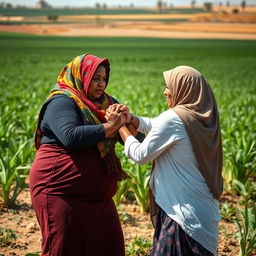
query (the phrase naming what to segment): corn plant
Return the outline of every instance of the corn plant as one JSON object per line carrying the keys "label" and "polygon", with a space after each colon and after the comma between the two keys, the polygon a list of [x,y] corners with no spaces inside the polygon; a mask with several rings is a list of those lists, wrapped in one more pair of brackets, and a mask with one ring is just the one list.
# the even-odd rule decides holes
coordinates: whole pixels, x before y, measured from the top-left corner
{"label": "corn plant", "polygon": [[113,199],[117,207],[119,207],[122,201],[125,197],[125,192],[127,191],[128,187],[128,180],[126,179],[127,180],[123,180],[119,182],[118,183],[118,189],[115,195],[114,195]]}
{"label": "corn plant", "polygon": [[8,143],[11,138],[13,138],[13,136],[16,126],[15,128],[15,123],[8,117],[11,115],[10,108],[7,106],[4,110],[2,115],[0,115],[0,128],[1,126],[0,133],[0,138],[1,148],[0,150],[5,149],[3,148],[8,147]]}
{"label": "corn plant", "polygon": [[148,212],[149,210],[149,188],[150,170],[148,165],[141,166],[137,165],[133,166],[135,167],[132,166],[129,171],[129,175],[132,177],[128,182],[129,186],[132,190],[134,193],[136,200],[140,207],[140,211],[143,212]]}
{"label": "corn plant", "polygon": [[226,202],[225,202],[221,205],[220,214],[221,212],[221,216],[224,220],[228,221],[231,221],[234,217],[237,210],[237,208],[231,206]]}
{"label": "corn plant", "polygon": [[139,238],[136,237],[134,241],[128,244],[126,251],[126,256],[150,256],[150,251],[152,246],[152,242],[151,241],[147,239]]}
{"label": "corn plant", "polygon": [[124,224],[131,223],[132,223],[133,217],[131,215],[120,210],[120,208],[117,208],[120,221],[122,221],[120,222]]}
{"label": "corn plant", "polygon": [[230,104],[230,114],[228,110],[225,114],[229,116],[222,115],[226,117],[223,121],[222,134],[223,132],[224,163],[223,175],[227,183],[227,184],[231,185],[233,179],[235,179],[243,183],[244,183],[251,177],[255,176],[256,172],[256,142],[255,117],[256,113],[255,108],[252,107],[255,101],[255,96],[248,95],[243,98],[239,103],[235,102]]}
{"label": "corn plant", "polygon": [[[18,147],[16,143],[16,149],[14,155],[9,149],[5,152],[1,151],[0,160],[0,175],[1,193],[0,195],[2,198],[5,206],[10,207],[14,205],[16,200],[18,196],[21,192],[26,187],[25,182],[26,178],[27,178],[30,166],[27,162],[28,158],[31,154],[31,149],[29,145],[29,140]],[[14,144],[9,144],[12,145],[11,149],[14,150]]]}
{"label": "corn plant", "polygon": [[148,196],[149,191],[150,167],[149,165],[140,166],[136,164],[130,160],[126,158],[122,157],[123,151],[122,146],[121,148],[119,144],[117,147],[117,155],[121,158],[122,162],[123,169],[129,174],[130,178],[126,180],[119,183],[119,188],[116,194],[113,198],[117,205],[118,206],[123,198],[126,198],[130,195],[128,194],[131,193],[135,196],[135,200],[136,200],[140,207],[140,211],[143,212],[148,212],[149,208],[149,194]]}
{"label": "corn plant", "polygon": [[241,203],[248,202],[246,203],[255,202],[256,200],[256,185],[254,182],[250,181],[249,180],[244,183],[241,182],[235,179],[235,180],[232,181],[232,189],[235,193],[239,195],[243,198],[241,202]]}
{"label": "corn plant", "polygon": [[250,256],[252,252],[256,249],[256,206],[254,205],[250,208],[249,209],[246,203],[244,211],[241,211],[242,222],[241,223],[237,220],[235,220],[235,224],[236,224],[239,230],[237,234],[236,233],[239,244],[240,249],[239,256]]}
{"label": "corn plant", "polygon": [[17,239],[17,235],[14,233],[16,232],[11,229],[7,229],[0,227],[0,246],[7,246],[11,245],[13,241]]}

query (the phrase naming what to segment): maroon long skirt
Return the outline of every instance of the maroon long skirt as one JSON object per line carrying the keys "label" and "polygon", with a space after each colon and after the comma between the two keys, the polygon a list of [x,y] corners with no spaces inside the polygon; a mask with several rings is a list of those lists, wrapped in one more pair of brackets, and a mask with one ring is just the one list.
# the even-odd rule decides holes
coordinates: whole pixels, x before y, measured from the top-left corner
{"label": "maroon long skirt", "polygon": [[107,175],[105,171],[97,150],[93,148],[81,151],[69,151],[56,146],[46,145],[41,145],[30,172],[30,186],[32,202],[42,233],[42,255],[47,256],[124,256],[124,240],[119,218],[112,197],[115,193],[117,188],[117,180],[114,174]]}

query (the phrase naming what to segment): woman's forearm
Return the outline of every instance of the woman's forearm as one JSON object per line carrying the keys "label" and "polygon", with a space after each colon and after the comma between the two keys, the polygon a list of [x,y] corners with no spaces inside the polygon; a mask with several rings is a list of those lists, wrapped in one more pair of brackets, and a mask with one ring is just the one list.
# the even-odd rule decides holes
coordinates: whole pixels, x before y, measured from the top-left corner
{"label": "woman's forearm", "polygon": [[134,124],[129,124],[131,125],[126,125],[127,129],[130,131],[131,135],[133,135],[135,138],[138,134],[138,133],[137,129],[132,125]]}
{"label": "woman's forearm", "polygon": [[120,130],[119,128],[119,133],[123,141],[125,142],[128,137],[132,135],[131,131],[125,126],[121,126]]}
{"label": "woman's forearm", "polygon": [[135,116],[132,115],[132,119],[131,119],[130,123],[129,123],[124,126],[123,126],[119,129],[119,133],[123,141],[125,142],[125,140],[126,140],[128,136],[132,135],[132,136],[136,137],[138,133],[137,129],[139,125],[139,119]]}
{"label": "woman's forearm", "polygon": [[116,127],[108,123],[104,123],[103,126],[105,130],[105,138],[110,138],[117,129]]}

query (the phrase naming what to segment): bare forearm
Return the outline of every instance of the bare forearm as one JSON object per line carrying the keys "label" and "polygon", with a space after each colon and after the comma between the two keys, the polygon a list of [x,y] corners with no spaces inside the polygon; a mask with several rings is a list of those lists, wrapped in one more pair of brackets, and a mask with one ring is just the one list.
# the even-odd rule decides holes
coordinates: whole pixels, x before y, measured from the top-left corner
{"label": "bare forearm", "polygon": [[122,126],[119,130],[119,133],[123,141],[125,142],[128,137],[132,135],[132,134],[126,126]]}
{"label": "bare forearm", "polygon": [[134,137],[136,137],[138,133],[137,129],[132,125],[134,124],[129,124],[131,125],[126,125],[127,128]]}
{"label": "bare forearm", "polygon": [[104,123],[103,125],[105,130],[105,138],[108,138],[112,136],[114,132],[118,130],[119,128],[118,126],[114,126],[108,123]]}
{"label": "bare forearm", "polygon": [[137,129],[139,125],[139,120],[136,116],[132,116],[132,119],[129,124],[126,124],[126,126],[122,126],[119,130],[119,133],[123,141],[125,142],[125,140],[126,140],[128,136],[133,135],[135,137],[136,137],[138,133]]}
{"label": "bare forearm", "polygon": [[103,124],[105,131],[105,137],[107,138],[112,134],[113,134],[115,130],[114,129],[112,126],[107,123],[105,123]]}

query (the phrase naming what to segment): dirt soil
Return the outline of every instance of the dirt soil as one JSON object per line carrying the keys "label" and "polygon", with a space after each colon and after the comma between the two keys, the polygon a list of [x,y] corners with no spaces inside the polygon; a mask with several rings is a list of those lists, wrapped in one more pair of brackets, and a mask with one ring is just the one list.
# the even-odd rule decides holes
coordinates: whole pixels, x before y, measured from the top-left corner
{"label": "dirt soil", "polygon": [[43,35],[70,36],[89,36],[117,37],[144,37],[167,38],[181,38],[222,39],[245,40],[256,40],[256,25],[252,24],[230,24],[220,23],[216,24],[208,23],[196,23],[185,22],[173,25],[163,24],[127,24],[118,26],[114,25],[97,26],[97,25],[69,24],[65,25],[64,24],[34,25],[0,25],[0,31],[14,32],[21,33]]}
{"label": "dirt soil", "polygon": [[[60,16],[55,24],[48,24],[46,17],[8,17],[9,21],[24,21],[24,24],[18,25],[0,25],[0,31],[5,31],[30,34],[45,35],[68,36],[88,36],[129,37],[146,37],[169,38],[181,38],[224,39],[247,40],[256,40],[256,7],[248,7],[246,12],[241,11],[237,14],[233,14],[231,9],[220,9],[213,13],[181,14],[161,14],[121,15],[96,15],[66,16]],[[187,21],[179,22],[167,22],[163,20],[173,20],[176,19],[184,19]],[[33,22],[46,22],[43,24],[25,24],[26,21]],[[0,17],[3,22],[6,17]],[[64,22],[67,24],[60,24]]]}
{"label": "dirt soil", "polygon": [[[17,237],[17,239],[12,241],[11,245],[4,247],[0,247],[0,256],[12,256],[16,255],[20,256],[24,256],[28,253],[40,253],[41,239],[40,230],[32,207],[28,188],[26,188],[20,195],[18,199],[18,206],[12,209],[7,209],[0,206],[0,228],[12,229]],[[122,224],[126,243],[132,242],[137,237],[152,240],[153,232],[152,225],[149,218],[149,214],[144,213],[140,213],[138,204],[129,202],[131,203],[125,202],[119,211],[123,217],[124,215],[127,222]],[[220,256],[238,256],[239,248],[237,240],[234,235],[237,231],[236,224],[222,220],[220,223],[220,230],[218,251]],[[239,202],[239,198],[230,193],[224,193],[221,202],[228,202],[229,204],[237,207],[237,202]],[[256,256],[256,251],[252,254]]]}

